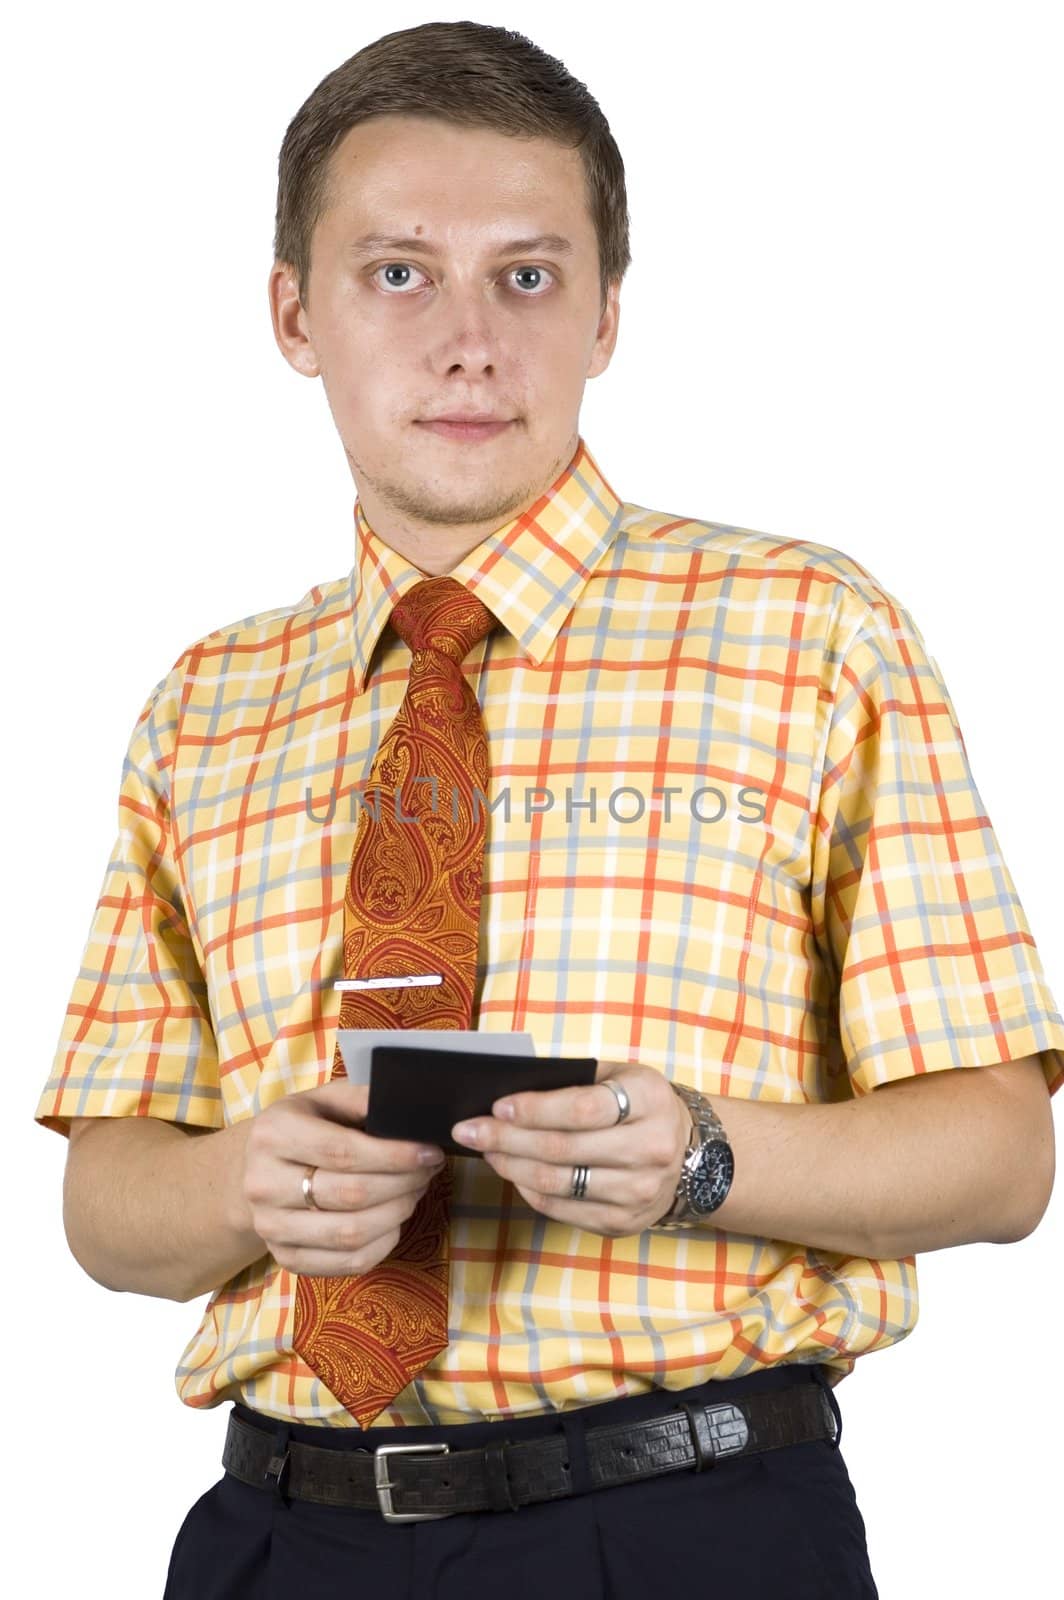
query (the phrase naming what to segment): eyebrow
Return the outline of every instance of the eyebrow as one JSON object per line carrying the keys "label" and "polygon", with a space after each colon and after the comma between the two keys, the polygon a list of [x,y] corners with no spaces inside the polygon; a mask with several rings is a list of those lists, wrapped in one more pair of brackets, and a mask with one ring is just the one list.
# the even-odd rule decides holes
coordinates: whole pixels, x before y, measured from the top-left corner
{"label": "eyebrow", "polygon": [[[424,238],[396,236],[381,234],[368,234],[355,239],[348,247],[348,253],[352,255],[368,254],[380,250],[409,251],[430,254],[439,254],[437,247]],[[548,233],[539,235],[508,240],[495,247],[493,253],[498,255],[527,254],[546,250],[559,254],[572,254],[574,247],[569,240],[559,234]]]}

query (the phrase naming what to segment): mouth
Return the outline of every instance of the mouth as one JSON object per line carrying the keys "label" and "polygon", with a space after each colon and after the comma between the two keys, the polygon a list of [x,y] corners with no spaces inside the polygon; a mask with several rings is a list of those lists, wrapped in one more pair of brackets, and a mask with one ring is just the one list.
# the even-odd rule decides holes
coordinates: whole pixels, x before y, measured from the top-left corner
{"label": "mouth", "polygon": [[484,440],[497,436],[511,426],[514,419],[467,420],[459,419],[438,418],[431,420],[419,421],[418,425],[442,437],[469,442]]}

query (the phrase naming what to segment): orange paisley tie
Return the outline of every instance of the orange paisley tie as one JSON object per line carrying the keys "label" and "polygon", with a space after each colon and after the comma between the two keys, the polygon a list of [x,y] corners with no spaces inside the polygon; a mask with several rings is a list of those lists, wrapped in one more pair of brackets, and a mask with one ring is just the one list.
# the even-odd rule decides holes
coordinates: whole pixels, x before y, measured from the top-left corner
{"label": "orange paisley tie", "polygon": [[[368,795],[359,816],[344,902],[344,971],[348,978],[441,973],[440,986],[343,992],[339,1028],[472,1028],[485,834],[486,797],[489,779],[487,734],[480,706],[460,667],[470,649],[496,626],[496,617],[456,579],[445,575],[424,579],[398,601],[390,619],[412,654],[405,697],[374,758],[366,788],[377,792],[379,811],[370,812]],[[392,1253],[361,1276],[296,1276],[294,1349],[364,1428],[368,1425],[448,1343],[448,1209],[452,1164],[447,1160],[406,1222]],[[346,1075],[337,1040],[331,1077]]]}

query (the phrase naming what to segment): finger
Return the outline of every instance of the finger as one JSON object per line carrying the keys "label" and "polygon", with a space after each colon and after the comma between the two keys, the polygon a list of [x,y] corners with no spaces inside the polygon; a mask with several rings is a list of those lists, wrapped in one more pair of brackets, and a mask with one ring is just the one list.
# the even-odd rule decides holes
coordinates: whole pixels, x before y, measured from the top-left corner
{"label": "finger", "polygon": [[326,1277],[345,1277],[360,1276],[368,1270],[369,1264],[357,1254],[303,1248],[297,1251],[273,1252],[275,1261],[288,1270],[305,1276]]}
{"label": "finger", "polygon": [[302,1122],[299,1128],[290,1130],[282,1153],[284,1161],[303,1166],[313,1165],[325,1171],[340,1173],[392,1173],[424,1170],[442,1160],[444,1153],[439,1146],[404,1140],[384,1139],[322,1119]]}
{"label": "finger", "polygon": [[378,1174],[362,1172],[354,1174],[334,1172],[319,1168],[314,1171],[312,1181],[313,1207],[305,1201],[303,1191],[304,1168],[292,1165],[290,1178],[286,1175],[286,1191],[290,1186],[291,1196],[284,1199],[290,1207],[299,1209],[341,1212],[366,1211],[411,1193],[419,1194],[425,1191],[438,1169],[394,1174]]}
{"label": "finger", "polygon": [[[529,1091],[506,1095],[492,1105],[492,1115],[498,1119],[510,1121],[516,1126],[544,1129],[604,1129],[618,1122],[619,1109],[617,1097],[602,1081],[594,1084],[547,1091]],[[624,1082],[624,1086],[632,1104],[628,1121],[638,1117],[637,1092],[634,1083]]]}
{"label": "finger", "polygon": [[474,1148],[484,1154],[497,1153],[533,1159],[546,1164],[569,1166],[579,1163],[617,1167],[627,1167],[646,1163],[646,1157],[641,1149],[641,1132],[626,1127],[591,1132],[520,1127],[492,1118],[480,1118],[469,1124],[456,1124],[452,1132],[457,1142]]}
{"label": "finger", "polygon": [[598,1059],[596,1063],[595,1081],[598,1083],[630,1070],[637,1063],[627,1062],[620,1062]]}
{"label": "finger", "polygon": [[[529,1191],[535,1195],[556,1200],[572,1200],[576,1208],[590,1204],[617,1207],[627,1211],[640,1211],[650,1204],[661,1188],[661,1175],[641,1170],[614,1168],[588,1163],[575,1163],[563,1166],[497,1152],[488,1158],[493,1169],[522,1192]],[[579,1164],[588,1165],[587,1189],[579,1201],[572,1196],[575,1168]]]}
{"label": "finger", "polygon": [[363,1121],[367,1112],[369,1088],[368,1084],[353,1084],[345,1076],[335,1078],[311,1091],[307,1091],[304,1097],[320,1114],[340,1120],[355,1123]]}
{"label": "finger", "polygon": [[358,1127],[367,1104],[368,1088],[364,1085],[353,1085],[344,1080],[335,1081],[279,1100],[253,1121],[249,1142],[258,1163],[266,1156],[274,1160],[344,1172],[360,1170],[387,1172],[414,1170],[439,1160],[444,1155],[438,1146],[414,1141],[375,1138]]}
{"label": "finger", "polygon": [[[369,1085],[352,1084],[343,1078],[332,1080],[314,1090],[290,1098],[288,1105],[298,1114],[300,1122],[318,1123],[328,1129],[335,1127],[352,1132],[359,1131],[367,1113]],[[409,1145],[411,1141],[387,1140],[382,1142],[401,1147]],[[376,1137],[363,1131],[362,1137],[369,1140]]]}
{"label": "finger", "polygon": [[267,1219],[264,1235],[277,1262],[292,1271],[332,1275],[360,1274],[395,1249],[404,1225],[422,1199],[422,1195],[408,1195],[362,1213],[351,1214],[282,1211]]}

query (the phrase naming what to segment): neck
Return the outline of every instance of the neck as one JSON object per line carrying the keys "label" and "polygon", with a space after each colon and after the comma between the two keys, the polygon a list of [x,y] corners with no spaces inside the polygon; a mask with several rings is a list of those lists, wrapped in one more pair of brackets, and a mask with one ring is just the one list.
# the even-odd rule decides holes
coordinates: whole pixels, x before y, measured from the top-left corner
{"label": "neck", "polygon": [[483,540],[512,522],[545,494],[573,459],[579,444],[579,434],[574,432],[559,456],[534,481],[516,485],[509,493],[501,492],[491,497],[481,496],[487,515],[465,523],[433,522],[418,513],[424,508],[407,503],[395,492],[381,493],[378,485],[368,480],[364,472],[357,477],[350,462],[364,516],[376,536],[427,576],[450,574]]}

